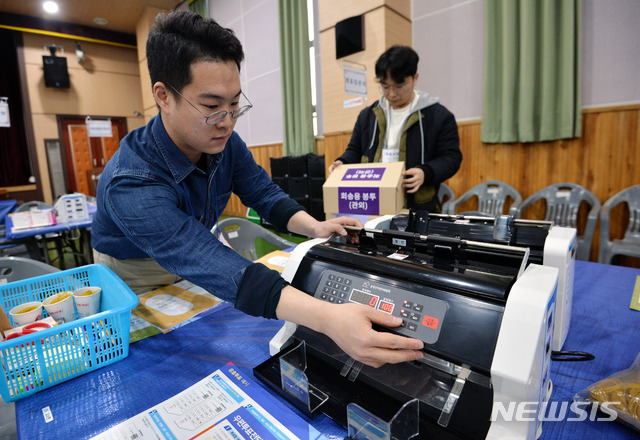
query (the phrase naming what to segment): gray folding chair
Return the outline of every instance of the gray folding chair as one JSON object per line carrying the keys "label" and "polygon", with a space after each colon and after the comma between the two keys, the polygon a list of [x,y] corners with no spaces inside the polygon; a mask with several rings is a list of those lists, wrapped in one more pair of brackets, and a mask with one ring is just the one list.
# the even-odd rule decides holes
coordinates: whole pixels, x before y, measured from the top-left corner
{"label": "gray folding chair", "polygon": [[35,209],[39,209],[43,210],[47,209],[51,209],[54,207],[53,206],[40,201],[31,201],[23,203],[16,208],[15,212],[25,212],[35,208]]}
{"label": "gray folding chair", "polygon": [[[610,264],[614,256],[619,255],[623,255],[640,258],[640,185],[636,185],[627,188],[610,197],[603,205],[600,211],[600,228],[599,261],[601,263]],[[628,226],[622,239],[610,239],[610,213],[612,209],[621,204],[626,203],[629,211]]]}
{"label": "gray folding chair", "polygon": [[546,203],[546,208],[544,220],[551,221],[556,225],[578,229],[578,214],[583,201],[590,207],[583,233],[577,237],[577,249],[576,256],[578,260],[589,261],[594,233],[601,204],[597,197],[587,189],[577,184],[564,182],[550,185],[534,193],[519,204],[514,204],[510,209],[510,214],[515,218],[521,218],[524,211],[537,202],[543,199]]}
{"label": "gray folding chair", "polygon": [[451,201],[455,200],[455,194],[453,190],[445,183],[441,183],[438,192],[438,197],[440,201],[441,205],[441,213],[448,213],[449,206]]}
{"label": "gray folding chair", "polygon": [[0,282],[2,284],[52,273],[61,271],[57,268],[39,261],[20,257],[0,257]]}
{"label": "gray folding chair", "polygon": [[261,226],[245,219],[229,217],[219,221],[217,227],[213,232],[218,237],[221,235],[231,247],[239,254],[250,260],[255,260],[262,256],[257,254],[256,247],[256,241],[260,239],[265,241],[275,246],[279,249],[283,249],[295,246],[297,244],[283,238]]}
{"label": "gray folding chair", "polygon": [[477,197],[478,201],[478,209],[475,211],[468,211],[459,214],[495,217],[505,214],[505,204],[509,197],[511,200],[510,205],[518,204],[522,202],[522,198],[519,192],[513,186],[501,181],[486,181],[475,186],[463,194],[458,198],[449,203],[448,214],[456,214],[456,208],[473,197]]}

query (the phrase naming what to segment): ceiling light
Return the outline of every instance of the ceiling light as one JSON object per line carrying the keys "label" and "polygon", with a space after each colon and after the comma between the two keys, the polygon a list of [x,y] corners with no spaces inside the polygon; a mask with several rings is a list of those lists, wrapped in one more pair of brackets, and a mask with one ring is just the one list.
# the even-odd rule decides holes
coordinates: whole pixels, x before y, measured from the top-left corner
{"label": "ceiling light", "polygon": [[43,4],[43,8],[46,12],[51,13],[56,13],[59,11],[59,7],[57,3],[53,1],[45,1]]}
{"label": "ceiling light", "polygon": [[101,17],[97,17],[93,19],[94,23],[102,26],[106,25],[108,22],[108,20],[104,18]]}

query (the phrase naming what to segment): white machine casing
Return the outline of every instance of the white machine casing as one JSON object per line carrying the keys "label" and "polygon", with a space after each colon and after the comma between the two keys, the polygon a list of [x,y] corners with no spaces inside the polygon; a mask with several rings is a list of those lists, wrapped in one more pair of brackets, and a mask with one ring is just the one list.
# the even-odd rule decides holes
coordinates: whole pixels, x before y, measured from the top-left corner
{"label": "white machine casing", "polygon": [[544,245],[543,262],[544,266],[554,267],[558,269],[558,286],[557,301],[555,319],[555,328],[552,348],[555,352],[561,350],[565,342],[570,326],[576,256],[576,246],[577,232],[575,228],[553,226],[550,230]]}
{"label": "white machine casing", "polygon": [[74,221],[80,221],[89,219],[89,214],[87,204],[86,195],[79,193],[74,193],[72,194],[66,194],[59,197],[54,206],[57,213],[58,222],[62,223],[66,223]]}
{"label": "white machine casing", "polygon": [[[551,389],[550,372],[550,352],[554,333],[557,293],[558,269],[551,267],[531,264],[514,285],[509,295],[502,322],[491,369],[492,384],[494,389],[494,414],[498,407],[510,409],[523,402],[534,405],[533,409],[543,410],[549,398]],[[491,424],[487,439],[519,439],[534,440],[541,434],[541,422],[539,417],[532,415],[526,420],[520,421],[514,420],[518,410],[512,412],[513,420],[498,416]]]}

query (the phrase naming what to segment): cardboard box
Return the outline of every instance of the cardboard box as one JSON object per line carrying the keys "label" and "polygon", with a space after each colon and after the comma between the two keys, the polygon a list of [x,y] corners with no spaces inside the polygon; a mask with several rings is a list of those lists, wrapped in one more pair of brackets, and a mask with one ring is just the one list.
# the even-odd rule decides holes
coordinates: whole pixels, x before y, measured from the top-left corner
{"label": "cardboard box", "polygon": [[384,163],[346,164],[336,168],[327,179],[323,186],[324,210],[328,218],[334,217],[336,213],[349,216],[374,216],[398,213],[404,206],[404,190],[402,186],[403,178],[402,173],[405,169],[405,162]]}

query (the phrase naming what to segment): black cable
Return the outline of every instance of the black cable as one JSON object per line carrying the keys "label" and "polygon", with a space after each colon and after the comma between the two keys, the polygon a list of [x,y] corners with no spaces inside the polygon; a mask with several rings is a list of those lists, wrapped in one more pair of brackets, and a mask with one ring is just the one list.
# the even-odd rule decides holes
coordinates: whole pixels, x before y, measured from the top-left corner
{"label": "black cable", "polygon": [[566,361],[570,362],[587,361],[593,360],[595,357],[593,354],[585,352],[577,351],[551,351],[551,360],[556,361]]}

